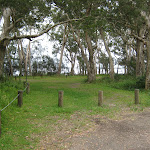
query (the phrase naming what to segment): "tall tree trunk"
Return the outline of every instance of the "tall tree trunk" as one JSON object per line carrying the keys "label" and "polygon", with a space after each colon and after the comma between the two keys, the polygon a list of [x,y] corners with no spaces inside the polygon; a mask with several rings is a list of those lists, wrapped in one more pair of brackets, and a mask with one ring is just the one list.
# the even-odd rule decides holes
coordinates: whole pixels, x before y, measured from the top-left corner
{"label": "tall tree trunk", "polygon": [[3,67],[4,59],[6,51],[6,46],[8,45],[9,41],[1,41],[1,39],[2,39],[7,36],[8,36],[10,31],[9,26],[10,28],[10,22],[11,10],[10,8],[6,8],[4,9],[3,10],[3,17],[4,21],[2,30],[2,34],[0,36],[0,76],[4,75],[3,74]]}
{"label": "tall tree trunk", "polygon": [[[81,54],[83,58],[85,64],[86,64],[87,71],[89,74],[90,70],[89,62],[85,53],[84,54],[84,49],[80,41],[80,34],[78,30],[77,35],[78,36],[75,36],[75,32],[73,27],[71,24],[71,29],[73,33],[73,37],[74,39],[77,43],[81,51]],[[83,73],[84,73],[84,72],[83,71]]]}
{"label": "tall tree trunk", "polygon": [[25,72],[27,78],[28,68],[27,70],[28,66],[28,58],[29,50],[29,46],[28,44],[26,52],[25,65]]}
{"label": "tall tree trunk", "polygon": [[114,64],[113,60],[110,49],[109,48],[106,42],[104,33],[102,27],[100,30],[102,40],[103,40],[106,50],[109,56],[109,60],[110,72],[109,71],[110,77],[113,81],[114,79]]}
{"label": "tall tree trunk", "polygon": [[97,72],[96,61],[97,57],[95,53],[94,60],[94,64],[95,72],[96,76],[98,73]]}
{"label": "tall tree trunk", "polygon": [[29,45],[28,58],[29,70],[29,75],[32,76],[31,65],[31,42],[29,40]]}
{"label": "tall tree trunk", "polygon": [[[136,52],[136,77],[142,77],[140,76],[144,75],[145,71],[144,59],[144,55],[143,51],[144,47],[144,43],[138,39],[137,40],[137,44],[136,42],[137,47]],[[139,36],[142,37],[144,36],[145,32],[145,28],[141,28],[139,32]]]}
{"label": "tall tree trunk", "polygon": [[88,45],[89,57],[89,65],[90,65],[89,69],[90,69],[88,73],[88,82],[90,82],[90,83],[96,80],[96,76],[95,71],[96,73],[95,69],[94,58],[94,53],[91,41],[91,37],[90,39],[89,35],[87,31],[85,33],[87,45]]}
{"label": "tall tree trunk", "polygon": [[[101,69],[100,62],[98,60],[99,65],[98,70],[99,76],[101,74],[100,69]],[[98,59],[100,59],[100,56],[98,52]]]}
{"label": "tall tree trunk", "polygon": [[74,74],[74,67],[75,65],[76,55],[75,53],[74,57],[70,51],[71,63],[71,73],[72,77]]}
{"label": "tall tree trunk", "polygon": [[6,45],[5,47],[3,43],[0,43],[0,77],[3,76],[3,69],[4,59],[6,51]]}
{"label": "tall tree trunk", "polygon": [[[147,42],[147,65],[146,74],[145,87],[146,90],[150,89],[150,42]],[[150,41],[150,28],[149,30],[148,41]]]}
{"label": "tall tree trunk", "polygon": [[7,51],[6,49],[7,55],[7,59],[9,63],[10,71],[10,75],[13,76],[13,69],[11,61],[10,54],[8,47],[7,46]]}
{"label": "tall tree trunk", "polygon": [[147,63],[146,76],[145,83],[145,87],[146,91],[148,89],[150,89],[150,15],[147,15],[147,13],[143,11],[141,11],[141,15],[145,18],[146,22],[146,24],[148,27],[148,31],[147,46]]}
{"label": "tall tree trunk", "polygon": [[144,62],[143,61],[144,57],[143,54],[144,56],[143,51],[144,46],[143,48],[144,45],[143,42],[142,42],[137,39],[137,44],[136,59],[136,77],[141,77],[144,73],[143,74],[144,63],[143,65]]}
{"label": "tall tree trunk", "polygon": [[[21,40],[18,40],[18,47],[19,61],[19,66],[20,74],[19,75],[21,78],[22,74],[22,66],[23,59],[22,50],[23,52],[22,48],[23,50]],[[20,47],[21,45],[21,49]]]}
{"label": "tall tree trunk", "polygon": [[128,45],[127,43],[125,48],[126,54],[126,63],[127,61],[126,66],[126,74],[130,74],[131,70],[130,72],[130,68],[131,54],[131,46],[130,45],[131,43],[129,41]]}
{"label": "tall tree trunk", "polygon": [[63,55],[64,50],[67,39],[68,35],[68,33],[66,33],[67,28],[67,24],[65,24],[64,34],[63,37],[63,41],[61,49],[61,53],[60,58],[58,70],[57,74],[60,75],[61,73],[61,68]]}
{"label": "tall tree trunk", "polygon": [[79,73],[81,76],[82,72],[82,68],[81,70],[82,66],[81,68],[81,62],[79,62]]}

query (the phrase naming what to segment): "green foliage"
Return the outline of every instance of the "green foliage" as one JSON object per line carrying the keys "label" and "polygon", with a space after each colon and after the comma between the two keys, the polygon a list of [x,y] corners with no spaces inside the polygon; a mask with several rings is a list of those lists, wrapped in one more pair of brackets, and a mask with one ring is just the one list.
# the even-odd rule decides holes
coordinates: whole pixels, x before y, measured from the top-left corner
{"label": "green foliage", "polygon": [[146,77],[144,76],[140,77],[139,76],[136,80],[136,87],[140,89],[144,89],[145,87],[145,81]]}
{"label": "green foliage", "polygon": [[19,82],[16,82],[12,79],[4,78],[2,82],[1,80],[0,89],[0,109],[4,108],[7,104],[8,104],[17,96],[18,92],[18,90],[22,90],[21,89],[23,90],[23,85],[22,83],[18,81]]}
{"label": "green foliage", "polygon": [[107,76],[102,78],[101,80],[100,78],[100,82],[107,84],[107,85],[112,87],[115,88],[125,90],[133,90],[137,88],[140,89],[144,89],[145,87],[145,79],[144,77],[138,78],[137,79],[133,76],[129,75],[123,75],[115,74],[115,79],[113,82],[110,78],[110,77]]}
{"label": "green foliage", "polygon": [[[121,90],[121,83],[127,80],[126,82],[134,78],[121,75],[116,75],[115,79],[117,84],[120,86],[119,89],[112,87],[113,83],[106,77],[108,76],[97,76],[102,79],[95,82],[97,83],[89,84],[83,81],[87,78],[84,76],[68,76],[68,79],[64,76],[52,76],[50,77],[46,76],[42,78],[40,77],[35,77],[33,80],[31,76],[27,79],[30,84],[30,92],[28,95],[24,95],[23,100],[23,108],[18,108],[16,104],[2,112],[2,135],[0,141],[0,146],[4,149],[13,149],[17,150],[22,149],[37,149],[37,145],[41,142],[40,141],[43,137],[48,134],[53,136],[60,131],[58,131],[60,126],[62,127],[62,123],[65,119],[65,123],[71,121],[71,129],[72,133],[78,132],[75,130],[76,126],[84,126],[83,121],[84,122],[91,123],[91,117],[101,117],[105,116],[114,118],[118,114],[125,110],[131,109],[131,111],[142,111],[145,106],[150,106],[150,94],[143,91],[140,94],[141,106],[137,107],[134,106],[134,96],[133,91]],[[7,94],[12,95],[11,91],[15,92],[14,95],[16,94],[15,90],[11,89],[20,89],[21,84],[19,85],[9,81],[1,86],[0,93],[4,100],[8,100],[5,95]],[[104,103],[103,107],[97,107],[98,95],[98,91],[101,90],[104,92]],[[58,91],[64,90],[64,101],[62,109],[58,107]],[[78,113],[78,122],[76,122],[76,119],[70,119]],[[79,119],[83,119],[82,123]],[[68,125],[67,128],[68,131]]]}

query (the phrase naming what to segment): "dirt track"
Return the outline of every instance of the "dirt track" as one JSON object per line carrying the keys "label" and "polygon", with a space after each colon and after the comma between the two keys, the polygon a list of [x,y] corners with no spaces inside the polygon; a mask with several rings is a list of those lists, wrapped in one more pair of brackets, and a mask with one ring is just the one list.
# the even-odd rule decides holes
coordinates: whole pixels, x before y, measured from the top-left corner
{"label": "dirt track", "polygon": [[[92,150],[150,150],[150,109],[148,109],[144,111],[139,113],[129,113],[124,115],[120,114],[118,118],[119,118],[119,120],[109,119],[105,117],[95,116],[91,117],[92,125],[88,130],[83,130],[82,128],[81,132],[77,133],[72,133],[71,130],[69,131],[71,128],[73,124],[70,124],[67,120],[61,121],[61,129],[58,130],[56,126],[57,131],[53,137],[50,132],[46,134],[48,135],[43,136],[42,141],[40,142],[37,150]],[[76,114],[72,119],[78,120],[77,119],[81,120],[80,116],[78,119],[78,114]]]}
{"label": "dirt track", "polygon": [[68,143],[68,142],[72,145],[65,149],[72,150],[150,150],[150,110],[148,110],[141,113],[135,114],[126,115],[122,120],[101,120],[103,121],[97,119],[96,122],[98,125],[96,129],[92,132],[85,135],[81,136],[72,137],[69,141],[65,142]]}

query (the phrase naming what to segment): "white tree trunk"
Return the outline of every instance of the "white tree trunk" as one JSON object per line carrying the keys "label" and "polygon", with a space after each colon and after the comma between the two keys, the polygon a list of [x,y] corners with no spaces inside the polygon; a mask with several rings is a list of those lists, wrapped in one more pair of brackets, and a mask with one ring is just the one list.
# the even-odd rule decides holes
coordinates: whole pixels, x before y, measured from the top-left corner
{"label": "white tree trunk", "polygon": [[21,46],[21,42],[22,41],[18,40],[18,47],[19,61],[19,68],[20,72],[19,76],[22,76],[22,65],[23,59],[22,52],[20,46]]}
{"label": "white tree trunk", "polygon": [[6,46],[7,46],[9,42],[7,41],[3,41],[4,38],[9,35],[10,29],[9,30],[10,24],[11,9],[10,8],[6,8],[4,9],[3,10],[3,14],[4,22],[2,30],[2,34],[0,36],[0,76],[4,75],[3,74],[3,67],[4,59],[6,51]]}
{"label": "white tree trunk", "polygon": [[114,64],[113,60],[110,49],[109,48],[106,42],[105,37],[103,30],[104,29],[100,29],[101,37],[103,41],[107,52],[109,56],[109,60],[110,70],[109,75],[110,73],[110,77],[113,81],[114,79]]}
{"label": "white tree trunk", "polygon": [[94,57],[94,53],[91,41],[91,37],[90,39],[89,35],[87,31],[85,33],[87,45],[88,45],[89,57],[89,62],[90,68],[89,66],[90,69],[88,73],[88,82],[92,82],[96,80],[96,73],[95,68]]}
{"label": "white tree trunk", "polygon": [[63,25],[65,26],[63,37],[63,41],[61,49],[61,53],[60,58],[58,70],[57,74],[60,75],[61,73],[61,69],[63,56],[65,45],[67,40],[68,34],[67,32],[66,34],[67,28],[67,24]]}
{"label": "white tree trunk", "polygon": [[6,49],[7,55],[7,59],[9,63],[10,70],[9,75],[13,76],[13,69],[11,61],[10,54],[8,47],[7,46],[7,51]]}

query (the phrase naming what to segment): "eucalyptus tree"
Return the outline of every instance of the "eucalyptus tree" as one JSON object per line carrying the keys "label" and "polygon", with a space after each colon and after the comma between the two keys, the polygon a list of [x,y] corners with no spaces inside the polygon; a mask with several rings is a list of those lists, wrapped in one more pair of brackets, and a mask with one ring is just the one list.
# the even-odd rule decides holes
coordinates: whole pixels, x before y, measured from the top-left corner
{"label": "eucalyptus tree", "polygon": [[0,75],[2,75],[2,70],[4,58],[6,51],[6,47],[9,43],[10,40],[19,39],[24,37],[31,38],[26,35],[22,35],[18,36],[17,33],[18,30],[23,28],[24,27],[28,28],[30,24],[31,25],[34,26],[38,25],[39,22],[43,21],[44,17],[45,17],[50,14],[49,13],[50,8],[49,7],[44,1],[38,0],[21,0],[23,1],[17,0],[1,0],[0,2],[0,6],[1,24],[0,28],[1,32],[0,39]]}
{"label": "eucalyptus tree", "polygon": [[60,26],[59,29],[58,29],[52,33],[51,34],[51,39],[58,43],[60,45],[59,47],[55,45],[53,47],[54,50],[53,53],[60,53],[59,65],[58,66],[57,74],[60,75],[61,73],[62,64],[63,58],[65,47],[67,40],[69,30],[68,29],[68,25],[66,24],[63,25],[65,26]]}
{"label": "eucalyptus tree", "polygon": [[[0,77],[3,73],[3,64],[4,58],[6,51],[6,47],[9,43],[11,40],[15,40],[19,39],[26,38],[30,40],[50,31],[53,28],[61,24],[62,24],[72,21],[66,19],[61,22],[53,23],[50,17],[51,15],[51,8],[53,4],[54,3],[50,0],[1,0],[0,3],[0,10],[1,22],[0,29],[1,33],[0,38]],[[34,30],[38,32],[31,35],[24,32],[18,36],[18,32],[23,29],[30,29],[28,28],[32,26],[33,26],[38,30]],[[46,18],[48,21],[47,25],[40,24],[43,23]],[[78,19],[72,19],[75,20],[80,20]]]}
{"label": "eucalyptus tree", "polygon": [[109,71],[110,77],[113,81],[114,79],[114,63],[110,48],[109,49],[108,42],[106,40],[105,34],[102,28],[100,30],[101,37],[104,43],[105,48],[109,56],[109,63],[110,73]]}
{"label": "eucalyptus tree", "polygon": [[[107,57],[105,53],[101,52],[100,55],[99,59],[98,57],[99,61],[99,62],[102,66],[102,74],[103,72],[103,68],[105,70],[105,74],[108,74],[109,70],[108,72],[109,66],[109,59],[108,55]],[[99,70],[99,72],[100,72],[100,71]]]}
{"label": "eucalyptus tree", "polygon": [[[71,28],[73,35],[74,39],[77,43],[81,51],[82,56],[86,65],[87,70],[88,74],[88,82],[92,82],[95,80],[96,80],[94,56],[94,51],[95,51],[97,46],[96,43],[97,37],[96,39],[96,34],[97,26],[96,21],[98,20],[103,22],[103,20],[104,16],[102,15],[103,11],[105,11],[102,7],[108,3],[106,0],[99,1],[97,0],[88,0],[82,1],[78,0],[74,1],[66,0],[61,3],[59,1],[55,0],[53,1],[59,6],[62,11],[63,8],[64,12],[64,13],[68,19],[76,18],[80,18],[80,17],[84,18],[84,20],[76,23],[76,22],[71,23]],[[87,56],[84,52],[85,47],[88,51],[88,58]],[[81,44],[84,43],[84,45]]]}
{"label": "eucalyptus tree", "polygon": [[65,55],[71,64],[71,70],[70,74],[73,75],[74,75],[75,72],[74,69],[77,56],[77,55],[79,52],[79,48],[77,44],[74,40],[71,31],[68,35],[68,38],[66,42],[66,50],[64,55]]}
{"label": "eucalyptus tree", "polygon": [[[135,48],[136,50],[136,76],[142,76],[144,72],[145,68],[144,63],[145,65],[144,60],[146,63],[146,72],[145,89],[149,89],[150,87],[150,43],[150,21],[149,23],[150,17],[149,18],[150,10],[150,1],[148,0],[118,0],[117,3],[118,6],[116,10],[114,10],[118,12],[117,14],[117,18],[121,21],[118,21],[115,25],[119,27],[118,24],[119,24],[125,29],[131,30],[130,31],[130,36],[134,37],[134,38],[136,42]],[[147,57],[145,61],[144,58],[145,60],[145,55],[143,54],[147,54]]]}

